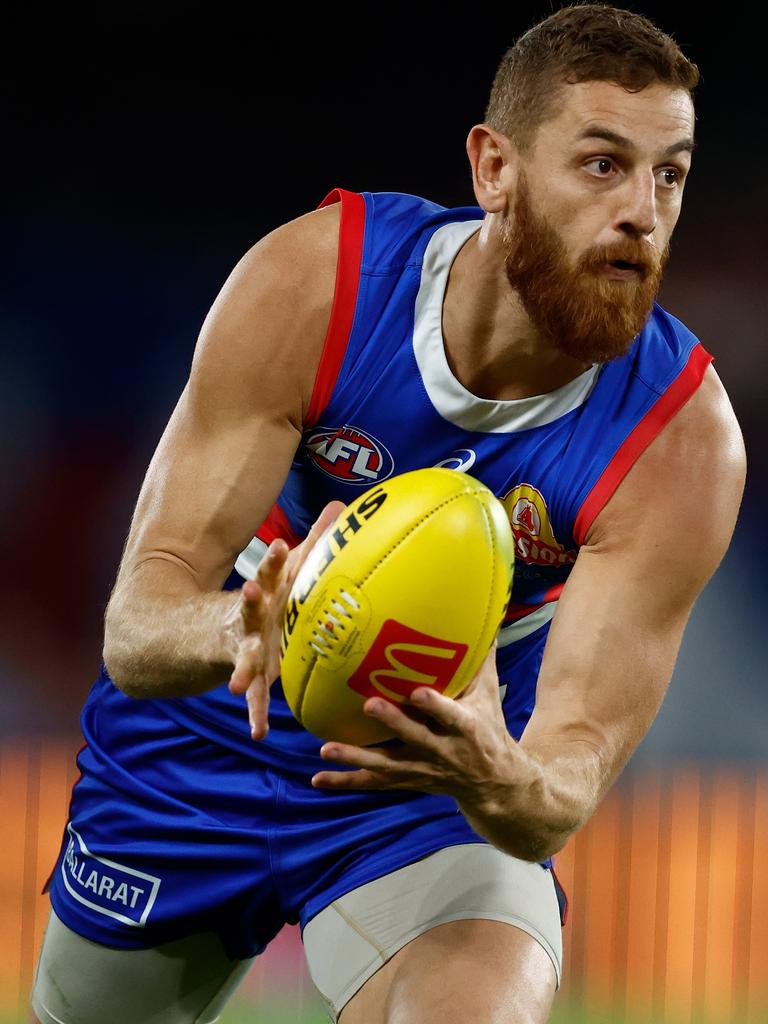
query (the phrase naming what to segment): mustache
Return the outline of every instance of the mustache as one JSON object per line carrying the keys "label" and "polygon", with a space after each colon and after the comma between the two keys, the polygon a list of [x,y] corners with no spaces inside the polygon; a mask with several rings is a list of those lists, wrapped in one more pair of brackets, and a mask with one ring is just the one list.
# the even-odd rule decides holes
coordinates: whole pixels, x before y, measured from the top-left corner
{"label": "mustache", "polygon": [[643,280],[654,274],[659,274],[668,256],[668,249],[662,252],[646,242],[628,240],[614,245],[598,246],[592,247],[582,254],[578,263],[578,270],[596,270],[607,264],[616,264],[634,269],[638,272]]}

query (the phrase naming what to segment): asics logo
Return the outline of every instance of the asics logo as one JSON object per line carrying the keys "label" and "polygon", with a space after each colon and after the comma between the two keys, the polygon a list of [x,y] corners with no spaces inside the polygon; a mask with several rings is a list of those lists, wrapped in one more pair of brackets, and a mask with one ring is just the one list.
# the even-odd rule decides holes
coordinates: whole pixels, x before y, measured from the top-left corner
{"label": "asics logo", "polygon": [[449,457],[435,464],[435,468],[447,468],[463,472],[467,472],[474,464],[476,460],[476,452],[471,449],[459,449]]}

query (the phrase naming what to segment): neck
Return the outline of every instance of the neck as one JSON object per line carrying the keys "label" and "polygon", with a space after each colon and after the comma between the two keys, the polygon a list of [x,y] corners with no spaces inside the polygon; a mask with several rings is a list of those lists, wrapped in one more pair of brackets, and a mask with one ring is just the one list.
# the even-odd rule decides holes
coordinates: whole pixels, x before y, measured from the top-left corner
{"label": "neck", "polygon": [[566,384],[585,371],[590,365],[563,354],[534,327],[506,276],[503,251],[497,235],[494,213],[486,215],[480,230],[471,236],[459,251],[451,266],[443,304],[442,324],[446,358],[453,374],[465,388],[479,397],[496,400],[513,400],[548,393]]}

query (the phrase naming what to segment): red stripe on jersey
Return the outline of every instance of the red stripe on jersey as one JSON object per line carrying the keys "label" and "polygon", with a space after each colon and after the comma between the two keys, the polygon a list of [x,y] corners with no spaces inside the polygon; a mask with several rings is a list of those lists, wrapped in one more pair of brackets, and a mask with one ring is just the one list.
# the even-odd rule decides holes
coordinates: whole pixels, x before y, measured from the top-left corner
{"label": "red stripe on jersey", "polygon": [[285,513],[279,505],[275,504],[258,530],[256,536],[268,545],[276,538],[283,538],[291,548],[296,547],[303,539],[294,530]]}
{"label": "red stripe on jersey", "polygon": [[529,615],[543,607],[547,604],[558,600],[564,587],[563,582],[552,586],[545,592],[543,601],[537,603],[532,605],[511,603],[508,606],[504,621],[507,622],[513,622],[523,618]]}
{"label": "red stripe on jersey", "polygon": [[331,314],[311,398],[304,422],[305,427],[316,423],[330,400],[344,356],[355,312],[362,257],[365,220],[365,201],[361,194],[337,188],[328,194],[317,209],[341,202],[341,215],[335,289]]}
{"label": "red stripe on jersey", "polygon": [[627,437],[594,485],[582,504],[574,524],[573,535],[577,545],[581,546],[591,525],[636,460],[697,389],[713,357],[698,343],[691,351],[687,364]]}
{"label": "red stripe on jersey", "polygon": [[521,604],[517,604],[509,603],[504,621],[507,622],[513,622],[525,617],[542,607],[547,602],[542,602],[533,605]]}

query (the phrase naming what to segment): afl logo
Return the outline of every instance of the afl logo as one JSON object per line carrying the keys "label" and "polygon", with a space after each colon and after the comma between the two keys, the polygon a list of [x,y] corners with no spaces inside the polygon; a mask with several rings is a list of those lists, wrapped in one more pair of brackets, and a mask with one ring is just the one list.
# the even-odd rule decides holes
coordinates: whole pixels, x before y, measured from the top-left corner
{"label": "afl logo", "polygon": [[351,425],[347,424],[338,428],[327,428],[319,426],[309,431],[305,436],[304,445],[310,462],[326,475],[344,483],[367,486],[377,481],[383,481],[392,474],[394,467],[393,458],[385,446],[367,433]]}

